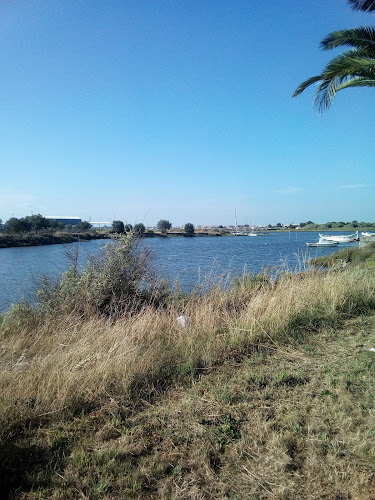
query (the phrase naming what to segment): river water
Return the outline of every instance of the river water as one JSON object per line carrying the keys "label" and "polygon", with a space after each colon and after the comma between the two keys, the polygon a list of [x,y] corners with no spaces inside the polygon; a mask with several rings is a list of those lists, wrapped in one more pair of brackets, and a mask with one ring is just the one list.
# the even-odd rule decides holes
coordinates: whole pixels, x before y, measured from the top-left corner
{"label": "river water", "polygon": [[[309,257],[321,256],[337,251],[337,247],[325,248],[308,248],[305,243],[319,240],[318,232],[286,233],[271,233],[263,236],[251,237],[203,237],[187,238],[183,237],[165,238],[146,238],[141,243],[151,249],[152,257],[151,262],[159,277],[169,280],[172,285],[176,278],[185,292],[197,286],[208,286],[219,279],[228,280],[244,272],[258,273],[267,268],[287,268],[293,272],[303,269]],[[7,310],[13,303],[22,299],[33,300],[42,275],[55,279],[70,266],[69,254],[73,255],[78,248],[80,265],[84,266],[90,255],[97,255],[110,240],[91,240],[91,241],[61,245],[52,245],[18,248],[0,249],[0,312]],[[356,245],[352,244],[340,244],[340,248],[346,246]]]}

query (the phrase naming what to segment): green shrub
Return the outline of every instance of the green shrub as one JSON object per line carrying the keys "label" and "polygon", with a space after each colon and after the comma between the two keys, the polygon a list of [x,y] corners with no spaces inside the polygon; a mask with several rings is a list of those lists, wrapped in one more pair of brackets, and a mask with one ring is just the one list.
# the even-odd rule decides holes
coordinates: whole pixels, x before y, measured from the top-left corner
{"label": "green shrub", "polygon": [[354,247],[345,248],[339,251],[329,255],[309,260],[309,263],[316,266],[324,266],[331,267],[340,264],[346,263],[350,263],[359,264],[367,261],[372,258],[375,254],[375,242],[360,248]]}
{"label": "green shrub", "polygon": [[8,311],[0,315],[0,329],[2,333],[6,336],[8,334],[13,334],[18,331],[32,331],[36,324],[36,314],[31,305],[25,301],[20,302],[12,305]]}
{"label": "green shrub", "polygon": [[112,242],[106,246],[102,256],[91,258],[85,269],[81,274],[78,270],[77,256],[73,257],[73,262],[71,268],[63,274],[58,282],[51,284],[45,278],[41,288],[38,292],[39,306],[43,311],[53,314],[60,314],[73,313],[85,317],[96,315],[115,318],[127,311],[139,309],[142,305],[149,304],[154,302],[158,304],[165,293],[164,287],[160,287],[150,270],[149,261],[149,252],[146,248],[141,250],[137,244],[138,240],[132,232],[125,235],[116,235],[112,237]]}

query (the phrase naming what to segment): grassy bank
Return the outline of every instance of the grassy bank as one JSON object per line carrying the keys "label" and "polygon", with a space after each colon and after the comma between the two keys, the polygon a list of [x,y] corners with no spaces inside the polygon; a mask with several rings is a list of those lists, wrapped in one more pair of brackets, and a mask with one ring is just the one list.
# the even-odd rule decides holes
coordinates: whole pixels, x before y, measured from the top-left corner
{"label": "grassy bank", "polygon": [[48,234],[30,234],[20,235],[0,234],[0,248],[21,247],[38,246],[42,245],[63,244],[79,241],[86,241],[94,239],[105,239],[110,237],[108,234],[96,232],[94,233],[70,233]]}
{"label": "grassy bank", "polygon": [[[79,276],[74,268],[65,274],[60,284],[44,289],[37,309],[22,303],[3,315],[0,327],[0,399],[1,439],[0,460],[3,494],[16,499],[57,498],[168,498],[173,499],[354,498],[369,499],[375,496],[374,396],[373,385],[375,354],[358,346],[375,344],[375,275],[365,262],[323,272],[318,270],[296,275],[283,274],[275,281],[266,276],[244,276],[227,289],[215,288],[203,295],[184,296],[152,281],[146,270],[147,255],[138,253],[132,242],[121,241],[110,253]],[[188,318],[183,328],[176,318],[182,314]]]}
{"label": "grassy bank", "polygon": [[336,268],[344,267],[349,264],[355,264],[359,265],[365,263],[367,267],[371,267],[375,266],[375,242],[367,244],[364,248],[352,247],[344,248],[329,255],[310,259],[310,264],[320,267],[325,266],[325,267]]}

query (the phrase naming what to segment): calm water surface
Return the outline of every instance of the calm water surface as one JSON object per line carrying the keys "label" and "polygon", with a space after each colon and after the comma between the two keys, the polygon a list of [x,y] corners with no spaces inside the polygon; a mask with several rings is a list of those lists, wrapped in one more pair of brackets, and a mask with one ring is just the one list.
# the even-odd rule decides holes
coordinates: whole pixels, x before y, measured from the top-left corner
{"label": "calm water surface", "polygon": [[[274,268],[287,267],[293,271],[302,269],[308,257],[326,255],[338,250],[337,247],[325,248],[307,248],[306,242],[318,241],[318,233],[302,232],[304,233],[274,233],[256,237],[240,237],[152,238],[146,239],[141,243],[151,248],[153,265],[160,277],[169,280],[172,284],[176,278],[185,292],[198,285],[206,286],[221,277],[228,280],[245,271],[257,274],[267,267]],[[84,266],[89,256],[98,254],[109,240],[92,240],[92,241],[62,245],[51,245],[35,247],[0,249],[0,312],[8,309],[11,304],[22,299],[33,300],[41,276],[56,278],[69,267],[70,261],[67,253],[74,253],[78,246],[80,264]],[[353,245],[353,244],[340,244],[340,248]]]}

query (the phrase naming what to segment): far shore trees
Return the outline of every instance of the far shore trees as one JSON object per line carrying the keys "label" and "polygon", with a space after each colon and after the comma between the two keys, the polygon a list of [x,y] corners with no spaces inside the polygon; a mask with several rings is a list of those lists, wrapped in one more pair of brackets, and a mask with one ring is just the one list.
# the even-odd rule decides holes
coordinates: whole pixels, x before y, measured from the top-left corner
{"label": "far shore trees", "polygon": [[191,223],[186,223],[184,227],[184,232],[188,235],[190,236],[194,235],[194,225]]}
{"label": "far shore trees", "polygon": [[139,224],[135,224],[133,229],[136,234],[140,235],[144,235],[145,231],[145,227],[143,223],[137,223]]}
{"label": "far shore trees", "polygon": [[11,217],[4,225],[4,229],[6,233],[15,234],[22,234],[30,232],[31,228],[31,224],[23,218],[19,219],[15,217]]}
{"label": "far shore trees", "polygon": [[123,221],[119,220],[114,220],[112,223],[112,228],[114,232],[121,234],[125,233],[125,229]]}
{"label": "far shore trees", "polygon": [[172,226],[172,224],[167,220],[159,220],[158,224],[157,222],[157,227],[161,232],[163,234],[167,234],[167,232]]}
{"label": "far shore trees", "polygon": [[49,228],[50,226],[50,220],[45,218],[40,214],[34,214],[36,215],[26,216],[25,219],[30,225],[30,226],[35,232],[36,235],[40,230]]}
{"label": "far shore trees", "polygon": [[86,231],[90,229],[91,229],[92,225],[87,221],[83,221],[81,222],[80,222],[74,226],[73,227],[78,230],[81,231]]}
{"label": "far shore trees", "polygon": [[125,232],[129,232],[133,230],[133,228],[132,224],[128,224],[130,223],[126,224],[124,228],[125,230]]}
{"label": "far shore trees", "polygon": [[60,230],[60,231],[64,229],[64,224],[57,222],[59,221],[53,220],[49,220],[49,228],[53,235],[56,231]]}

